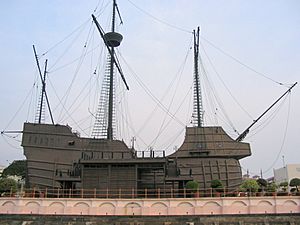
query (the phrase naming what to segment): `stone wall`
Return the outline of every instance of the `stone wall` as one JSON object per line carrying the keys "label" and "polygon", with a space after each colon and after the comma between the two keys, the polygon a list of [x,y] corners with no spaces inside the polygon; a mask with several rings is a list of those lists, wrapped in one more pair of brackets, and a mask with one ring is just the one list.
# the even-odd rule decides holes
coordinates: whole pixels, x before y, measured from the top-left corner
{"label": "stone wall", "polygon": [[39,215],[26,215],[0,214],[0,225],[42,225],[40,224],[47,225],[57,224],[64,225],[277,225],[300,225],[300,214],[282,214],[278,215],[274,214],[233,215],[217,215],[195,216],[77,216]]}
{"label": "stone wall", "polygon": [[0,198],[0,214],[28,214],[51,215],[91,215],[127,216],[132,215],[136,216],[140,215],[147,216],[194,215],[219,215],[258,214],[283,214],[287,213],[294,214],[300,213],[300,196],[265,196],[263,197],[225,197],[203,198],[175,198],[171,199],[167,198],[145,199],[98,199],[76,198],[8,198],[4,197]]}

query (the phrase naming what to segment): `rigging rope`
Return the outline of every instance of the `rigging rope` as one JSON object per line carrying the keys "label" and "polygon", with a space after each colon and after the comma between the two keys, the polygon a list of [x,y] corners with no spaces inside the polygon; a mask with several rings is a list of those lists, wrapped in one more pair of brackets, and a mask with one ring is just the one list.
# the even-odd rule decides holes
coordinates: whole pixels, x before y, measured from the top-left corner
{"label": "rigging rope", "polygon": [[[265,74],[260,72],[256,70],[250,66],[244,63],[240,60],[233,56],[228,53],[220,48],[204,37],[202,35],[202,39],[208,43],[210,45],[228,57],[237,62],[246,68],[255,73],[275,83],[279,85],[285,85],[285,86],[287,85],[283,83],[275,80],[271,78]],[[188,29],[182,28],[167,22],[159,18],[154,16],[140,7],[138,6],[130,0],[127,0],[127,1],[140,11],[154,20],[172,28],[177,30],[182,31],[186,33],[191,33],[192,35],[191,29]]]}
{"label": "rigging rope", "polygon": [[44,56],[54,49],[59,45],[65,41],[69,38],[82,27],[86,25],[89,21],[90,23],[90,19],[87,20],[79,26],[73,30],[73,31],[60,41],[55,44],[47,50],[42,54],[40,55],[43,56]]}
{"label": "rigging rope", "polygon": [[[83,93],[86,89],[87,86],[91,83],[95,85],[98,83],[94,82],[96,83],[92,83],[91,81],[93,77],[91,76],[87,81],[81,90],[75,98],[73,102],[71,104],[68,109],[69,112],[78,100],[79,100]],[[90,95],[90,91],[89,93],[88,91],[81,101],[77,106],[77,107],[72,110],[69,115],[71,115],[79,108],[81,104],[86,98],[86,97]],[[63,119],[65,120],[69,118],[70,117],[66,117],[66,118]]]}
{"label": "rigging rope", "polygon": [[[181,108],[183,104],[184,103],[186,102],[186,98],[191,95],[193,89],[193,85],[192,84],[188,91],[186,95],[184,97],[182,101],[178,107],[175,112],[176,115],[177,113]],[[171,121],[170,119],[167,124],[163,127],[161,132],[165,130]],[[173,145],[175,138],[167,147],[167,150],[171,145],[172,143]],[[168,142],[165,142],[162,146],[166,144]],[[184,131],[186,127],[184,127],[183,129]],[[181,131],[180,135],[182,133]],[[176,137],[178,137],[177,135]]]}
{"label": "rigging rope", "polygon": [[224,81],[221,77],[219,73],[216,69],[213,63],[212,62],[212,61],[208,55],[203,45],[201,44],[200,44],[207,59],[208,59],[209,63],[213,69],[215,73],[225,88],[229,94],[240,108],[242,109],[249,118],[253,120],[253,118],[245,109],[238,101],[234,96]]}
{"label": "rigging rope", "polygon": [[192,33],[190,34],[194,33],[190,31],[190,30],[176,26],[176,25],[169,23],[158,18],[149,13],[140,7],[138,6],[130,0],[126,0],[136,8],[146,15],[153,19],[154,20],[163,24],[172,28],[186,33]]}
{"label": "rigging rope", "polygon": [[[32,106],[30,105],[35,103],[34,98],[34,91],[32,91],[32,92],[28,108],[27,112],[26,121],[30,120],[29,119],[31,107]],[[38,93],[38,85],[35,85],[39,79],[38,78],[38,72],[37,74],[36,72],[35,77],[32,90],[34,89],[34,86],[36,86],[37,90]]]}
{"label": "rigging rope", "polygon": [[[100,3],[101,0],[99,0],[93,12],[95,13],[96,12],[98,7],[99,7]],[[102,1],[102,7],[104,3],[104,1],[103,0]],[[108,3],[107,2],[107,4],[108,4]]]}
{"label": "rigging rope", "polygon": [[185,130],[185,128],[181,129],[178,133],[178,134],[173,137],[172,141],[170,141],[170,144],[165,148],[168,149],[169,149],[176,139],[181,135],[182,135],[182,134]]}
{"label": "rigging rope", "polygon": [[83,28],[72,41],[65,49],[63,53],[60,55],[49,69],[50,71],[54,68],[55,68],[56,65],[64,56],[72,47],[76,41],[80,36],[83,31],[83,29],[86,27],[83,27]]}
{"label": "rigging rope", "polygon": [[210,82],[203,64],[203,60],[200,60],[200,67],[201,65],[203,75],[206,79],[208,83],[210,88],[211,88],[213,95],[215,98],[224,115],[230,126],[236,133],[237,131],[233,123],[230,119],[227,113],[226,112],[225,108],[222,103],[219,97],[218,96],[216,91],[212,83]]}
{"label": "rigging rope", "polygon": [[266,127],[276,116],[279,112],[283,106],[288,96],[285,96],[285,97],[277,107],[270,115],[270,116],[266,118],[264,122],[260,122],[262,123],[259,125],[257,125],[257,127],[252,129],[252,132],[255,131],[257,132],[252,135],[248,137],[251,137],[258,133]]}
{"label": "rigging rope", "polygon": [[131,72],[134,78],[135,78],[138,83],[143,89],[151,98],[154,102],[158,104],[160,108],[164,111],[180,125],[185,127],[185,124],[182,122],[174,115],[169,111],[168,110],[162,103],[150,90],[142,81],[134,71],[129,65],[125,59],[123,58],[121,54],[120,53],[121,58],[127,66],[128,68]]}
{"label": "rigging rope", "polygon": [[21,105],[17,110],[15,114],[13,116],[11,120],[9,120],[8,124],[6,126],[3,131],[5,131],[10,125],[16,117],[23,107],[27,100],[27,99],[33,91],[35,86],[36,86],[36,85],[35,81],[33,85],[25,97]]}
{"label": "rigging rope", "polygon": [[[63,65],[56,68],[47,72],[48,73],[53,73],[62,69],[72,64],[81,59],[81,57],[81,56],[74,59],[67,63],[63,64]],[[86,55],[88,55],[98,48],[100,45],[99,43],[97,46],[96,46],[92,49],[88,51],[87,51]]]}
{"label": "rigging rope", "polygon": [[[290,114],[290,107],[291,103],[290,101],[291,97],[291,92],[287,95],[289,96],[288,109],[286,122],[283,137],[282,142],[278,152],[274,160],[271,164],[267,169],[262,171],[262,174],[265,174],[269,172],[274,166],[277,162],[283,150],[283,149],[286,139],[288,129]],[[247,170],[241,166],[241,168],[245,171],[247,171],[251,173],[251,174],[258,175],[252,171],[252,172],[247,169]]]}
{"label": "rigging rope", "polygon": [[72,107],[74,106],[77,101],[79,101],[79,100],[83,93],[86,89],[86,88],[89,84],[91,81],[92,77],[90,77],[90,78],[85,84],[81,90],[78,94],[74,99],[74,100],[71,104],[68,109],[69,115],[69,116],[64,118],[64,120],[67,120],[69,117],[71,115],[78,110],[78,109],[88,96],[89,94],[89,92],[88,92],[84,95],[82,99],[77,105],[77,107],[75,107],[71,112]]}
{"label": "rigging rope", "polygon": [[[150,120],[157,108],[158,107],[162,108],[166,113],[166,115],[168,115],[173,119],[178,122],[178,120],[175,115],[176,115],[179,110],[186,99],[186,94],[182,102],[177,109],[175,113],[171,113],[170,110],[171,103],[172,103],[174,99],[174,95],[171,102],[168,108],[164,106],[163,105],[161,101],[163,100],[169,91],[175,79],[178,75],[182,75],[186,62],[191,49],[189,43],[189,47],[183,62],[180,67],[179,71],[178,71],[176,76],[168,87],[167,90],[163,96],[160,100],[157,99],[146,86],[139,78],[136,73],[132,70],[128,63],[125,60],[120,53],[121,52],[118,52],[120,56],[127,66],[132,72],[138,83],[149,96],[156,102],[156,106],[154,110],[150,113],[148,117],[145,121],[144,123],[138,131],[139,132],[135,132],[136,136],[140,137],[138,135],[145,126]],[[157,139],[170,123],[171,119],[165,126],[164,123],[167,117],[164,117],[163,123],[160,128],[157,136],[152,140],[151,145],[147,144],[143,141],[146,146],[148,147],[155,143]],[[180,120],[180,125],[181,125],[185,127],[187,125],[183,124]],[[178,87],[179,82],[178,80],[177,85]],[[190,89],[189,89],[188,93],[192,90]]]}
{"label": "rigging rope", "polygon": [[19,144],[18,147],[15,146],[10,143],[9,142],[5,137],[7,137],[14,140],[15,141],[19,143],[21,143],[21,141],[19,140],[13,139],[17,136],[13,137],[12,137],[3,133],[0,134],[2,135],[4,142],[5,140],[6,144],[13,148],[18,150],[22,150],[22,147],[21,149]]}
{"label": "rigging rope", "polygon": [[[90,16],[87,20],[77,27],[61,40],[56,43],[42,54],[41,53],[41,57],[44,56],[61,44],[68,39],[76,32],[84,26],[91,21]],[[99,16],[103,13],[106,8],[110,3],[109,1],[105,6],[101,8],[101,9],[97,15],[98,16]],[[94,10],[94,14],[96,12],[99,6],[100,2],[100,0],[99,1],[97,5]],[[102,4],[103,6],[103,3]]]}
{"label": "rigging rope", "polygon": [[52,88],[53,89],[56,96],[59,101],[60,105],[61,105],[65,112],[73,122],[76,126],[77,125],[80,130],[87,135],[87,133],[83,130],[82,130],[78,124],[69,113],[67,109],[66,109],[64,104],[63,104],[61,99],[59,97],[56,91],[55,90],[55,89],[50,79],[48,79],[48,81],[50,84]]}
{"label": "rigging rope", "polygon": [[235,57],[231,55],[225,51],[220,48],[204,37],[202,35],[202,39],[206,42],[211,46],[213,47],[228,57],[237,62],[241,65],[253,72],[273,82],[279,85],[286,85],[282,83],[277,81],[262,73],[254,69],[248,65],[244,63]]}
{"label": "rigging rope", "polygon": [[[162,124],[158,133],[156,137],[152,142],[150,145],[151,145],[155,144],[156,140],[163,132],[168,126],[170,124],[171,120],[169,120],[166,125],[162,126],[164,125]],[[174,114],[175,116],[177,113],[181,108],[184,102],[185,104],[186,100],[186,97],[189,96],[190,93],[192,89],[191,87],[183,99],[181,103],[175,111]],[[164,120],[165,122],[165,119]]]}
{"label": "rigging rope", "polygon": [[[64,104],[66,104],[68,97],[70,93],[71,89],[80,69],[86,55],[87,51],[87,44],[86,44],[85,44],[82,50],[80,61],[79,61],[74,74],[71,82],[62,99],[64,99]],[[91,24],[87,37],[85,43],[89,40],[91,31],[92,29],[92,24]],[[58,120],[63,120],[63,118],[61,118],[62,114],[62,110],[58,118],[60,119]]]}
{"label": "rigging rope", "polygon": [[[166,91],[161,98],[161,100],[162,102],[167,95],[172,86],[176,79],[177,79],[178,75],[181,77],[186,63],[187,61],[188,55],[189,55],[191,50],[190,47],[189,47],[183,62],[180,66],[179,70],[176,73],[176,75],[172,80]],[[149,115],[143,124],[138,131],[139,134],[146,126],[150,121],[151,117],[152,117],[159,106],[159,104],[156,104],[156,106],[149,114]],[[170,104],[168,109],[169,111],[170,109]],[[174,92],[173,99],[175,94]],[[177,85],[178,87],[178,83],[177,81]],[[189,45],[190,46],[191,42]]]}
{"label": "rigging rope", "polygon": [[[125,115],[129,115],[129,118],[127,118],[127,116],[124,117],[124,114],[120,113],[122,114],[120,114],[123,119],[123,120],[126,124],[132,131],[135,135],[135,137],[142,141],[144,145],[148,145],[147,144],[139,135],[135,130],[133,126],[130,124],[133,124],[131,118],[130,119],[130,114],[125,114]],[[129,112],[128,102],[126,101],[127,104],[124,106],[128,109],[125,109]]]}
{"label": "rigging rope", "polygon": [[[184,59],[184,61],[180,67],[178,72],[175,74],[178,74],[173,80],[169,86],[170,87],[174,84],[172,84],[174,80],[175,83],[175,80],[179,74],[179,76],[176,86],[174,90],[175,90],[168,107],[168,109],[169,111],[171,107],[178,89],[178,86],[182,76],[187,60],[189,54],[191,50],[191,48],[189,44],[188,50]],[[170,123],[170,120],[164,127],[164,124],[167,118],[167,114],[165,114],[163,121],[156,136],[153,140],[150,145],[155,145],[156,142],[159,136],[160,136]],[[179,109],[179,108],[178,108],[174,114],[175,116]],[[191,42],[190,43],[191,45]]]}

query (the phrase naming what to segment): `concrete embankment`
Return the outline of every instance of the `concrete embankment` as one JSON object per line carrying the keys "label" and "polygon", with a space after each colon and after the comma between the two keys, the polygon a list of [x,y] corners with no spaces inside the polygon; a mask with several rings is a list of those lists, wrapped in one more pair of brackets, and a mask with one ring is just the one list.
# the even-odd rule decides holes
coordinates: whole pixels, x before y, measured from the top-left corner
{"label": "concrete embankment", "polygon": [[271,214],[235,215],[223,215],[189,216],[73,216],[43,215],[22,215],[12,214],[8,215],[2,214],[0,217],[0,225],[42,225],[40,224],[47,225],[57,224],[64,225],[275,225],[300,225],[300,214],[283,214],[277,215]]}

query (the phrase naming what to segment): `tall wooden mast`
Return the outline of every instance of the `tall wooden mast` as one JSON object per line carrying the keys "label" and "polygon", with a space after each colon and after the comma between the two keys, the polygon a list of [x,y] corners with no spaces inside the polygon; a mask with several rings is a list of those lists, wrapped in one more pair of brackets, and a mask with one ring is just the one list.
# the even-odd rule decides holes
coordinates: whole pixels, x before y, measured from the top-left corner
{"label": "tall wooden mast", "polygon": [[45,62],[44,77],[42,74],[36,50],[34,45],[33,44],[33,49],[39,73],[42,84],[42,90],[40,102],[38,117],[38,122],[40,125],[42,116],[44,101],[44,95],[45,97],[49,112],[52,123],[53,124],[54,124],[54,120],[53,118],[51,109],[46,90],[46,83],[47,63],[47,59]]}
{"label": "tall wooden mast", "polygon": [[[114,72],[114,57],[110,57],[110,72],[109,97],[108,117],[107,138],[107,139],[112,140],[113,138],[113,113],[114,95],[113,97],[114,91],[114,78],[113,80]],[[111,32],[115,33],[115,18],[116,0],[113,0],[113,6],[112,21],[112,25]],[[115,52],[113,44],[111,47],[110,45],[111,53],[113,56]]]}
{"label": "tall wooden mast", "polygon": [[199,64],[198,66],[199,58],[199,50],[200,28],[198,27],[196,32],[194,29],[193,33],[194,37],[194,102],[193,119],[194,125],[198,127],[203,127],[204,124],[203,119],[203,110],[202,99],[200,82],[199,77]]}
{"label": "tall wooden mast", "polygon": [[117,6],[116,0],[113,0],[112,26],[110,32],[105,33],[94,15],[92,15],[93,20],[107,48],[109,54],[107,79],[104,84],[105,92],[104,90],[103,102],[99,106],[93,131],[92,136],[96,138],[103,137],[107,138],[108,140],[112,140],[114,135],[113,128],[114,116],[114,91],[115,93],[114,86],[114,71],[116,67],[128,91],[129,89],[118,60],[115,54],[115,47],[119,46],[123,38],[121,34],[115,32],[115,17],[117,12],[119,16],[122,24],[122,20]]}

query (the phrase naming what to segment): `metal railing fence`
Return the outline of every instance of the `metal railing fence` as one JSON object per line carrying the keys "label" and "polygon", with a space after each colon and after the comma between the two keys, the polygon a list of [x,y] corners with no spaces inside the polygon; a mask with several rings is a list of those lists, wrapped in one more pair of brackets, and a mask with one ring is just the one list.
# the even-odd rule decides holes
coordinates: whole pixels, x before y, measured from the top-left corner
{"label": "metal railing fence", "polygon": [[133,189],[88,189],[72,189],[50,188],[40,189],[42,188],[25,188],[19,191],[12,190],[1,193],[1,197],[38,198],[96,198],[119,199],[129,199],[140,198],[144,199],[151,198],[187,198],[210,197],[244,197],[248,196],[255,197],[253,196],[261,197],[259,196],[294,195],[300,195],[299,191],[295,193],[285,192],[240,192],[229,188],[215,189],[210,188],[208,189],[200,189],[194,190],[183,188],[185,189],[179,189],[167,188],[163,189],[159,188],[153,189]]}

